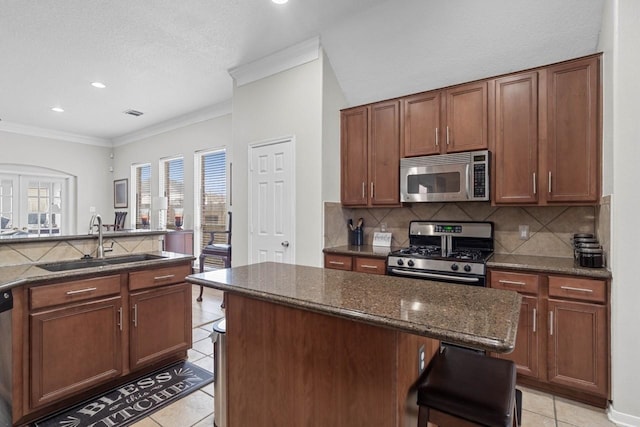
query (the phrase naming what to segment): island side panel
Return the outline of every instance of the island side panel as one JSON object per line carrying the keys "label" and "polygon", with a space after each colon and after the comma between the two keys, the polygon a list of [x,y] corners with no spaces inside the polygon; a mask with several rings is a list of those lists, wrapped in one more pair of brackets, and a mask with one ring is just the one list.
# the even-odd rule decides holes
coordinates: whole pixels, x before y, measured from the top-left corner
{"label": "island side panel", "polygon": [[397,408],[397,332],[357,322],[248,298],[235,294],[226,294],[228,382],[228,427],[290,425],[350,427],[356,425],[388,427],[398,425],[399,419]]}

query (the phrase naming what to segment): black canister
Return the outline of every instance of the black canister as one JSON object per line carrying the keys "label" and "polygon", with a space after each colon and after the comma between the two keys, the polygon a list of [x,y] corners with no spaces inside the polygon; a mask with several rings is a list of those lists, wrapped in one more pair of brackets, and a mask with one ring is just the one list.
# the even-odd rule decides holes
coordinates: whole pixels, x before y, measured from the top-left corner
{"label": "black canister", "polygon": [[364,235],[362,227],[358,227],[353,230],[350,231],[350,244],[354,246],[362,246],[364,238],[363,233]]}
{"label": "black canister", "polygon": [[580,267],[597,268],[602,268],[604,265],[604,251],[600,248],[579,248],[578,251],[578,259]]}

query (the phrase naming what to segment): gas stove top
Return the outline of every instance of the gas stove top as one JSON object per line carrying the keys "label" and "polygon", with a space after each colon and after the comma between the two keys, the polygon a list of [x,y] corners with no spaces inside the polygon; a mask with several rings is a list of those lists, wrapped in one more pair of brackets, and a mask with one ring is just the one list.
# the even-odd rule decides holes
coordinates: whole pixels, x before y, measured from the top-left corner
{"label": "gas stove top", "polygon": [[483,286],[485,282],[486,272],[485,263],[493,255],[493,223],[485,222],[411,221],[409,229],[409,236],[410,246],[390,253],[387,259],[387,270],[389,274],[473,284]]}

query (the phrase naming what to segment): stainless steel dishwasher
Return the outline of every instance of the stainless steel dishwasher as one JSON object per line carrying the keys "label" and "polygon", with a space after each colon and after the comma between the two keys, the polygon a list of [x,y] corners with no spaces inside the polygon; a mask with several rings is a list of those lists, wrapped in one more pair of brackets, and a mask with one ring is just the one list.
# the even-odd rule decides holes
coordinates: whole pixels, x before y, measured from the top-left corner
{"label": "stainless steel dishwasher", "polygon": [[227,423],[227,383],[226,379],[227,375],[226,368],[226,319],[223,318],[213,323],[213,329],[212,338],[214,350],[213,354],[214,356],[214,427],[226,427]]}
{"label": "stainless steel dishwasher", "polygon": [[12,378],[11,374],[12,360],[12,323],[11,310],[13,307],[13,299],[11,289],[4,291],[0,291],[0,427],[8,427],[12,425],[11,401],[12,391]]}

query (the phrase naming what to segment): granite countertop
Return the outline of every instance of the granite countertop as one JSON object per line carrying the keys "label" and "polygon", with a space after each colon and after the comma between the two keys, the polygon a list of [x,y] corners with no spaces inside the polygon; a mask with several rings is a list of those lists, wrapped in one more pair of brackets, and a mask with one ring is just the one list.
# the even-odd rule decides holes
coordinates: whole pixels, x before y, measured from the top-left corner
{"label": "granite countertop", "polygon": [[169,265],[195,259],[192,255],[181,254],[169,252],[149,252],[149,254],[162,256],[162,258],[139,261],[71,270],[52,272],[39,267],[40,264],[36,263],[11,266],[0,267],[0,292],[19,286],[41,282],[45,283],[48,281],[62,278],[72,280],[78,277],[107,273],[115,273],[134,268],[146,268],[150,266],[158,266]]}
{"label": "granite countertop", "polygon": [[186,278],[188,282],[292,307],[341,317],[472,347],[497,352],[510,352],[514,348],[520,309],[521,296],[515,292],[486,288],[345,271],[276,263],[261,263],[191,275]]}
{"label": "granite countertop", "polygon": [[[588,268],[575,265],[573,258],[565,258],[521,255],[499,254],[494,254],[486,263],[488,268],[501,269],[509,269],[556,274],[565,274],[595,278],[610,279],[612,276],[611,272],[605,268]],[[356,255],[380,258],[386,258],[389,252],[400,248],[394,247],[390,248],[374,247],[370,245],[356,246],[350,245],[326,248],[322,251],[326,254],[351,255]]]}
{"label": "granite countertop", "polygon": [[[41,242],[77,240],[90,239],[98,239],[98,233],[96,232],[92,234],[66,235],[60,235],[56,234],[52,235],[42,235],[28,234],[26,235],[22,233],[0,235],[0,244],[12,244],[26,242],[31,243],[35,241]],[[103,235],[105,238],[139,236],[165,235],[169,230],[139,229],[126,229],[128,230],[108,231],[103,231]]]}

